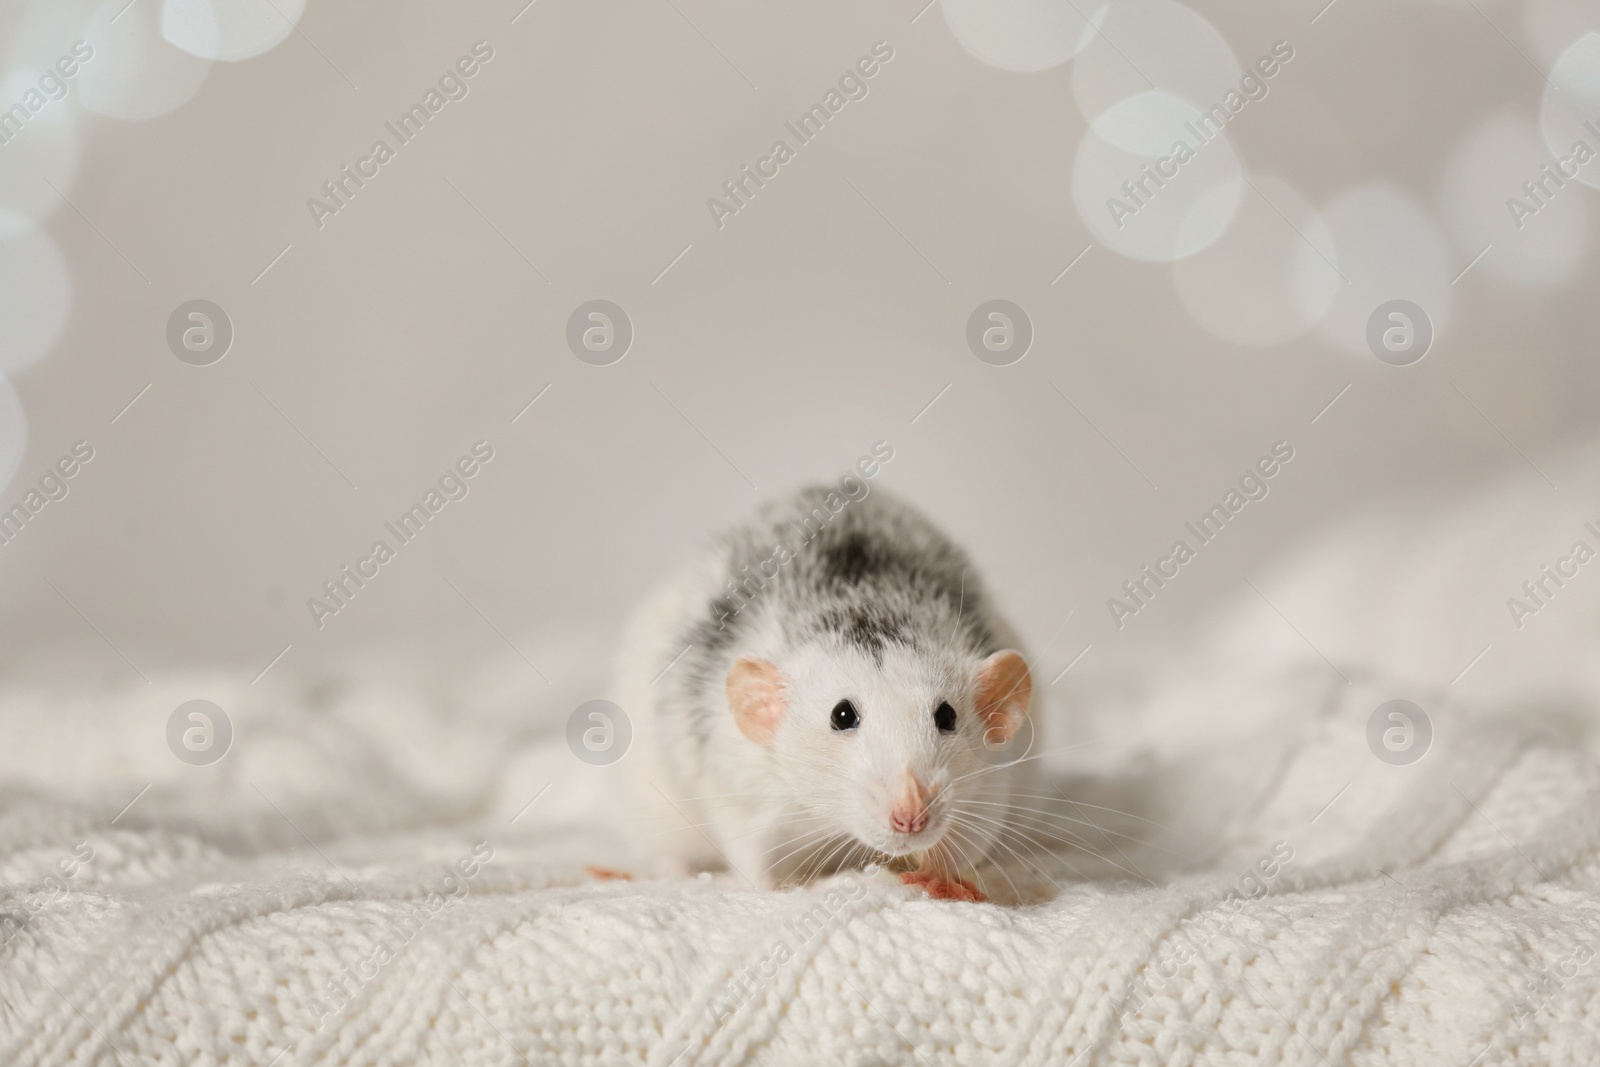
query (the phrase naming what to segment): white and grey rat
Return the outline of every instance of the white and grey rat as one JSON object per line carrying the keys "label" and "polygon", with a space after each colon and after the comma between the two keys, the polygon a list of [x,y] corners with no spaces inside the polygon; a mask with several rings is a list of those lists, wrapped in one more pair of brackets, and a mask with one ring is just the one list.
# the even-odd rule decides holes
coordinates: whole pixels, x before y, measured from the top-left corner
{"label": "white and grey rat", "polygon": [[677,828],[663,836],[675,867],[691,870],[727,865],[754,885],[769,888],[867,861],[915,865],[901,876],[937,897],[981,901],[977,869],[1015,829],[1009,816],[1029,763],[1009,753],[1029,715],[1032,677],[1008,625],[994,612],[965,553],[919,512],[851,474],[836,487],[813,486],[762,507],[752,520],[716,539],[704,555],[641,608],[623,645],[617,694],[634,723],[635,760],[629,761],[635,795]]}

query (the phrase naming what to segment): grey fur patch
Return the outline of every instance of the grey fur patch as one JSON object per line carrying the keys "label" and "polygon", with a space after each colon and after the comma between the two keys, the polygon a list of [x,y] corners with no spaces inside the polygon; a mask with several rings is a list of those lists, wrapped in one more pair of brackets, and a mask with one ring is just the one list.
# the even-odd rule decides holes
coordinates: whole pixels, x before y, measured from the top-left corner
{"label": "grey fur patch", "polygon": [[726,715],[725,679],[734,658],[747,651],[754,632],[776,630],[790,649],[809,644],[858,647],[880,663],[890,644],[928,652],[950,648],[979,659],[999,649],[981,583],[966,554],[919,512],[878,488],[851,502],[830,486],[811,486],[764,505],[752,519],[713,540],[706,601],[681,623],[670,657],[687,646],[681,661],[659,682],[663,704],[679,709],[697,753],[709,742],[717,716]]}

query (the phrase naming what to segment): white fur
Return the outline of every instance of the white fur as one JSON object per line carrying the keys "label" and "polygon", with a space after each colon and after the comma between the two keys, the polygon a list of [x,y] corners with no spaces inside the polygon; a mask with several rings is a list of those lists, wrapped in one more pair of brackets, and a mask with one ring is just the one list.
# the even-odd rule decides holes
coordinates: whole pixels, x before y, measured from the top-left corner
{"label": "white fur", "polygon": [[[725,553],[712,549],[644,603],[628,629],[618,666],[618,701],[634,720],[636,752],[629,756],[630,786],[652,846],[668,859],[667,869],[681,872],[726,867],[752,885],[768,889],[848,866],[903,856],[951,876],[971,878],[986,856],[1004,846],[1024,847],[1009,805],[1032,761],[1000,768],[979,758],[984,732],[974,702],[981,657],[954,643],[920,653],[896,642],[885,645],[881,664],[860,647],[828,640],[792,643],[784,636],[782,596],[775,590],[766,610],[686,697],[681,689],[687,656],[661,675],[684,649],[683,635],[693,619],[704,615],[729,573]],[[778,664],[786,679],[787,710],[770,747],[755,743],[740,733],[722,688],[727,666],[741,654]],[[923,832],[898,836],[890,830],[889,813],[897,784],[907,770],[938,795]],[[830,727],[830,711],[840,699],[851,699],[862,718],[858,729],[838,732]],[[689,733],[694,713],[684,701],[705,701],[711,733],[702,747]],[[957,731],[943,735],[934,726],[933,711],[944,700],[957,710]],[[1008,648],[1017,647],[1010,627],[987,614],[983,620]],[[898,523],[909,510],[891,500],[880,505]],[[986,610],[981,602],[962,606],[968,612]]]}

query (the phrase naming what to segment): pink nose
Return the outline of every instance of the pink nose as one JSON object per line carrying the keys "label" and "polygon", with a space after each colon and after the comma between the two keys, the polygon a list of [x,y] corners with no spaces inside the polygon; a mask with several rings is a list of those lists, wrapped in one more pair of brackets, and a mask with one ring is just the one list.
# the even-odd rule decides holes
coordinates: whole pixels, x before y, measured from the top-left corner
{"label": "pink nose", "polygon": [[916,834],[925,828],[927,821],[927,815],[925,810],[910,812],[897,808],[891,812],[890,819],[891,827],[896,833],[905,834]]}
{"label": "pink nose", "polygon": [[894,801],[890,814],[890,824],[893,831],[900,834],[914,834],[920,832],[926,827],[928,820],[929,799],[922,785],[911,772],[907,772],[902,779],[899,792]]}

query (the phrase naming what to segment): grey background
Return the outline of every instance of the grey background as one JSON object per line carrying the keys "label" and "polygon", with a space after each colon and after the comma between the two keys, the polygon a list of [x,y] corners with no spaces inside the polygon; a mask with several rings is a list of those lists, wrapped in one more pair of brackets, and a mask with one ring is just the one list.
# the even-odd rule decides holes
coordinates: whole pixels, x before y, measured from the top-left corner
{"label": "grey background", "polygon": [[[146,74],[91,92],[110,44],[0,157],[0,207],[30,219],[0,246],[6,376],[26,411],[26,448],[0,502],[6,508],[78,439],[96,456],[0,555],[0,660],[11,673],[66,662],[73,677],[126,681],[213,661],[248,682],[288,645],[274,672],[312,672],[375,646],[404,645],[443,665],[517,647],[531,704],[552,702],[535,670],[602,672],[627,610],[713,527],[804,481],[835,478],[881,438],[896,451],[876,483],[921,504],[973,551],[1051,678],[1092,642],[1096,656],[1156,656],[1281,551],[1360,505],[1518,470],[1594,428],[1595,190],[1572,183],[1524,235],[1492,228],[1510,188],[1468,151],[1485,129],[1536,130],[1546,74],[1566,46],[1600,27],[1600,7],[1571,3],[1192,2],[1244,66],[1287,39],[1297,54],[1229,127],[1226,137],[1251,179],[1276,178],[1339,223],[1330,244],[1285,210],[1348,275],[1350,314],[1263,348],[1215,336],[1179,299],[1173,264],[1128,259],[1094,241],[1072,197],[1073,170],[1087,127],[1073,84],[1115,97],[1168,70],[1135,27],[1045,71],[1005,70],[968,52],[950,28],[962,13],[990,18],[1044,4],[852,3],[757,5],[717,0],[310,3],[281,44],[250,60],[204,64],[159,41],[162,0],[113,0],[98,18],[149,32]],[[1103,602],[1280,439],[1297,450],[1271,491],[1124,631],[1113,628]],[[1420,263],[1419,240],[1368,210],[1377,187],[1403,194],[1443,257],[1415,287],[1445,294],[1428,358],[1408,368],[1386,367],[1362,348],[1366,310],[1409,293],[1369,265]],[[868,87],[720,230],[705,204],[880,39],[896,51]],[[496,455],[420,536],[319,630],[305,605],[481,439]],[[320,231],[305,204],[480,39],[495,58]],[[1,107],[91,27],[95,4],[12,2],[0,16]],[[1036,330],[1030,353],[1013,367],[988,367],[968,351],[964,328],[974,307],[996,297],[1022,305]],[[184,365],[167,350],[164,325],[175,306],[200,297],[222,305],[235,327],[228,356],[209,368]],[[609,367],[585,366],[565,346],[568,315],[596,297],[622,305],[636,331],[628,357]],[[149,119],[106,118],[170,85],[204,76],[190,99]],[[1530,279],[1518,256],[1570,238],[1577,244],[1556,277]],[[227,18],[280,19],[261,4],[217,4]],[[1509,170],[1532,175],[1543,158],[1534,150]],[[48,336],[34,360],[17,338]],[[1482,643],[1461,634],[1461,664]]]}

